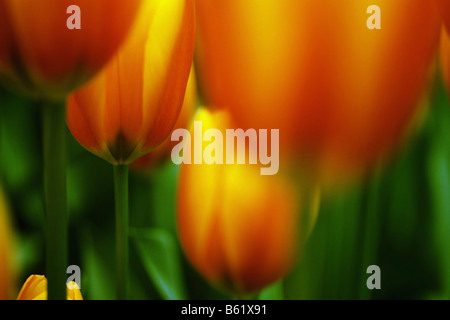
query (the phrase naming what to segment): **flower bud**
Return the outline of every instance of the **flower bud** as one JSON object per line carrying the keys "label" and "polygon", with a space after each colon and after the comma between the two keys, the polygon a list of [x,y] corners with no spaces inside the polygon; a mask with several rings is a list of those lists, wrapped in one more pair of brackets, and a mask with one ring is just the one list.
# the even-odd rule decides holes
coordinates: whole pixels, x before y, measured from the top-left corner
{"label": "flower bud", "polygon": [[144,2],[136,23],[127,41],[104,70],[91,82],[70,96],[68,108],[68,126],[74,137],[88,150],[113,164],[127,164],[151,151],[166,139],[175,124],[182,106],[193,57],[194,45],[194,0],[155,0]]}
{"label": "flower bud", "polygon": [[[23,286],[18,295],[17,300],[47,300],[47,279],[42,275],[31,275],[26,281]],[[79,286],[75,282],[71,282],[73,283],[67,284],[67,300],[83,300]]]}
{"label": "flower bud", "polygon": [[[259,166],[244,164],[204,164],[185,164],[181,166],[178,184],[177,207],[177,222],[181,244],[188,258],[198,271],[212,283],[235,294],[243,295],[255,292],[280,279],[288,273],[295,264],[300,254],[303,242],[306,238],[314,222],[317,211],[317,193],[310,199],[301,197],[298,186],[283,173],[269,176],[261,176]],[[223,111],[212,113],[201,109],[194,120],[201,121],[203,130],[216,129],[225,135],[226,129],[233,129],[229,115]],[[204,142],[203,146],[204,158],[209,158],[205,150],[209,144]],[[193,135],[199,133],[191,129],[191,140],[199,139]],[[301,210],[306,207],[305,203],[311,203],[311,210]]]}

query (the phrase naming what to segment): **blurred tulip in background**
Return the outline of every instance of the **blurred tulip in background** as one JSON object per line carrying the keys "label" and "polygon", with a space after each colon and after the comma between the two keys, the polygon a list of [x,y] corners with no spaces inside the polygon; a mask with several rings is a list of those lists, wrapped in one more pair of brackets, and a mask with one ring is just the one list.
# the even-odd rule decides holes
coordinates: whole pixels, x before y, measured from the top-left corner
{"label": "blurred tulip in background", "polygon": [[[16,0],[2,0],[0,4],[0,80],[10,87],[18,88],[37,98],[53,99],[64,99],[68,93],[88,80],[100,70],[116,51],[127,35],[142,1],[138,0],[98,0],[94,1],[88,0],[63,1],[45,0],[38,1]],[[80,30],[68,30],[67,25],[67,20],[70,16],[66,10],[71,5],[76,5],[80,7],[82,16],[82,25]]]}
{"label": "blurred tulip in background", "polygon": [[418,110],[418,101],[422,93],[437,44],[440,22],[436,6],[428,0],[382,0],[375,2],[381,8],[381,30],[369,30],[366,26],[368,6],[375,4],[371,0],[349,1],[319,0],[315,1],[267,0],[197,0],[198,33],[197,70],[206,105],[229,109],[239,125],[244,128],[280,129],[280,153],[300,155],[299,167],[314,169],[321,177],[332,181],[355,176],[371,166],[398,144]]}
{"label": "blurred tulip in background", "polygon": [[[254,165],[211,165],[205,164],[182,165],[178,185],[177,210],[177,222],[182,246],[188,258],[201,274],[214,284],[240,295],[254,293],[285,276],[294,265],[300,254],[302,240],[306,237],[317,212],[317,201],[311,201],[314,205],[307,211],[301,211],[302,203],[310,200],[303,198],[297,186],[284,175],[261,176],[259,167]],[[203,130],[218,129],[225,135],[225,129],[234,127],[229,114],[225,111],[210,112],[203,108],[197,115],[194,121],[201,121]],[[310,220],[310,224],[301,224]],[[208,146],[204,143],[203,150]],[[192,128],[191,135],[195,133]]]}

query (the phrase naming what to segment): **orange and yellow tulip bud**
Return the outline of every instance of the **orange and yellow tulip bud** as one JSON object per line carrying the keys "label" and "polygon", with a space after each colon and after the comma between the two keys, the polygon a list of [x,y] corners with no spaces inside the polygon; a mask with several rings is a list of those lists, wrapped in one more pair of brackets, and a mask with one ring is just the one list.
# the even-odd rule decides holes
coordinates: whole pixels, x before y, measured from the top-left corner
{"label": "orange and yellow tulip bud", "polygon": [[[149,170],[160,163],[170,158],[171,152],[176,142],[171,141],[170,133],[169,136],[165,139],[163,143],[149,153],[139,158],[131,164],[131,168],[141,171],[145,171]],[[185,97],[181,111],[173,130],[181,128],[187,128],[190,121],[193,117],[197,102],[197,93],[196,80],[194,68],[192,67],[188,82]]]}
{"label": "orange and yellow tulip bud", "polygon": [[[17,300],[47,300],[47,279],[42,275],[31,275],[26,281],[20,291],[18,295]],[[82,296],[81,291],[76,283],[72,282],[73,283],[67,284],[67,300],[83,300]]]}
{"label": "orange and yellow tulip bud", "polygon": [[12,299],[13,297],[14,286],[16,277],[15,259],[13,255],[14,249],[12,229],[8,207],[1,188],[0,186],[0,300],[5,300]]}
{"label": "orange and yellow tulip bud", "polygon": [[69,97],[68,116],[68,125],[74,137],[87,149],[113,164],[127,164],[155,148],[166,139],[176,122],[182,106],[193,57],[195,36],[194,13],[194,0],[156,0],[144,2],[136,23],[127,41],[106,68],[92,81]]}
{"label": "orange and yellow tulip bud", "polygon": [[[280,129],[280,152],[299,155],[321,173],[334,178],[346,177],[365,170],[396,145],[416,113],[428,69],[436,50],[440,24],[439,14],[434,2],[427,0],[369,0],[347,1],[322,0],[306,1],[278,0],[198,0],[196,4],[198,27],[197,73],[206,104],[229,109],[241,128]],[[381,29],[370,30],[366,25],[371,16],[366,10],[375,3],[381,10]]]}
{"label": "orange and yellow tulip bud", "polygon": [[[72,90],[84,83],[100,70],[116,51],[126,37],[133,22],[142,0],[75,0],[71,1],[61,0],[41,0],[37,1],[19,0],[1,0],[0,5],[0,79],[8,84],[23,90],[36,97],[50,99],[62,99]],[[71,17],[67,12],[70,5],[77,5],[80,9],[81,29],[71,30],[67,27],[67,20]]]}
{"label": "orange and yellow tulip bud", "polygon": [[[238,295],[243,295],[253,293],[278,280],[287,274],[295,264],[299,256],[302,242],[307,236],[313,223],[316,210],[307,213],[302,211],[303,204],[296,185],[285,175],[261,176],[259,166],[234,164],[185,164],[181,166],[178,184],[177,207],[177,224],[181,243],[185,253],[195,268],[213,284]],[[226,129],[233,128],[229,115],[224,110],[212,113],[200,109],[194,121],[202,121],[202,130],[219,129],[225,137]],[[209,146],[204,142],[203,150]],[[191,136],[195,133],[192,128]]]}

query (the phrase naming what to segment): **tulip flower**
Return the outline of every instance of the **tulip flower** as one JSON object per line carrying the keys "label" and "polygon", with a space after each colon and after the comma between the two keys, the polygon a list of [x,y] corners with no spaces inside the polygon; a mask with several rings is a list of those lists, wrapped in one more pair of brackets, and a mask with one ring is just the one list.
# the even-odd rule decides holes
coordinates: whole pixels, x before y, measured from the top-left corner
{"label": "tulip flower", "polygon": [[[47,300],[47,279],[42,275],[31,275],[26,281],[23,286],[18,295],[17,300]],[[67,284],[67,300],[83,300],[79,286],[75,282],[71,282],[73,283]]]}
{"label": "tulip flower", "polygon": [[273,0],[198,0],[196,5],[198,26],[197,72],[201,89],[208,105],[229,109],[240,127],[260,129],[280,129],[280,153],[293,154],[317,171],[321,177],[337,181],[343,178],[352,177],[366,170],[395,147],[416,113],[429,66],[436,49],[440,25],[436,5],[430,0],[381,0],[376,2],[380,9],[381,29],[368,29],[367,22],[373,14],[366,11],[375,2],[370,0],[346,1],[318,0],[310,1]]}
{"label": "tulip flower", "polygon": [[114,164],[127,164],[150,151],[163,142],[171,131],[176,122],[182,106],[193,56],[194,34],[194,22],[193,1],[183,1],[179,0],[163,1],[149,1],[143,7],[139,19],[127,42],[105,69],[92,81],[69,97],[68,116],[68,125],[74,137],[91,152]]}
{"label": "tulip flower", "polygon": [[[131,168],[140,171],[146,171],[158,164],[170,158],[171,151],[175,144],[171,139],[169,135],[158,147],[149,153],[137,159],[131,164]],[[193,115],[193,112],[196,106],[197,100],[196,83],[195,72],[192,67],[187,86],[186,93],[181,111],[177,121],[174,126],[174,130],[181,128],[186,128]]]}
{"label": "tulip flower", "polygon": [[127,41],[101,73],[85,86],[70,96],[68,104],[68,126],[76,140],[88,150],[114,165],[116,212],[117,264],[117,290],[119,299],[126,298],[127,291],[128,223],[128,164],[155,148],[166,139],[176,122],[182,106],[193,58],[195,36],[194,13],[194,0],[155,0],[144,2],[140,13]]}
{"label": "tulip flower", "polygon": [[0,300],[7,300],[12,298],[12,292],[14,289],[15,277],[16,279],[15,265],[13,253],[13,239],[11,221],[10,222],[9,211],[1,187],[0,188]]}
{"label": "tulip flower", "polygon": [[[177,207],[177,223],[181,244],[186,255],[195,268],[212,283],[217,286],[239,296],[251,294],[280,279],[288,273],[297,261],[302,242],[307,236],[314,222],[317,211],[317,192],[313,193],[311,199],[300,197],[298,187],[283,173],[271,176],[262,176],[258,166],[246,164],[205,164],[182,164],[178,184]],[[201,109],[194,120],[201,121],[203,130],[216,129],[225,134],[226,129],[233,128],[232,120],[224,110],[212,113]],[[311,203],[311,209],[303,212],[301,208],[306,208],[305,203]],[[203,150],[208,147],[208,143],[203,143]],[[191,135],[196,134],[192,128]],[[203,157],[209,157],[204,152]]]}
{"label": "tulip flower", "polygon": [[[1,0],[0,5],[0,78],[7,84],[23,90],[36,98],[57,99],[63,99],[74,89],[84,83],[99,71],[112,56],[125,38],[133,22],[142,0],[98,0],[94,1],[88,0],[61,1],[49,0],[32,1],[22,0]],[[71,18],[71,13],[68,9],[70,5],[76,5],[80,10],[81,29],[71,30],[67,27],[67,20]]]}

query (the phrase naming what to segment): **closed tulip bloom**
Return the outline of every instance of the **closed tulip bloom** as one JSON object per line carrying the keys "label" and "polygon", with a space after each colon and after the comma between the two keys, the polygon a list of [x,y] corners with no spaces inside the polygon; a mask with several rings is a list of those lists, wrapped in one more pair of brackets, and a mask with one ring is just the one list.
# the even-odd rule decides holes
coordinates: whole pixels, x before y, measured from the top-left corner
{"label": "closed tulip bloom", "polygon": [[127,164],[158,146],[168,136],[176,122],[182,106],[193,57],[194,43],[194,0],[157,0],[153,1],[145,1],[135,25],[126,43],[102,72],[92,81],[69,97],[68,116],[68,125],[74,137],[87,149],[113,164]]}
{"label": "closed tulip bloom", "polygon": [[[165,161],[170,158],[171,151],[176,142],[171,141],[170,133],[169,135],[158,147],[147,154],[139,158],[131,164],[131,168],[141,171],[151,170],[154,166]],[[192,69],[189,78],[182,108],[179,116],[173,130],[187,127],[190,121],[193,116],[197,101],[197,93],[195,72],[193,68]]]}
{"label": "closed tulip bloom", "polygon": [[[0,80],[23,90],[35,97],[49,99],[62,99],[71,91],[88,80],[104,66],[120,45],[128,33],[142,0],[75,0],[71,1],[63,0],[42,0],[38,1],[18,0],[1,0],[0,5]],[[80,10],[80,29],[69,29],[67,25],[75,11],[69,10],[71,5],[76,5]]]}
{"label": "closed tulip bloom", "polygon": [[7,300],[13,298],[14,283],[16,278],[15,261],[13,253],[14,251],[14,247],[12,229],[8,207],[1,188],[0,186],[0,300]]}
{"label": "closed tulip bloom", "polygon": [[376,2],[381,10],[381,29],[369,29],[372,13],[366,11],[374,2],[370,0],[346,1],[322,0],[308,1],[276,0],[197,0],[198,39],[197,69],[202,91],[208,104],[229,109],[242,128],[280,129],[280,152],[298,155],[321,172],[338,177],[352,175],[366,169],[392,149],[402,136],[416,113],[429,66],[436,49],[440,25],[436,5],[430,0],[381,0]]}
{"label": "closed tulip bloom", "polygon": [[[17,300],[47,300],[47,279],[42,275],[31,275],[26,281],[20,291],[18,295]],[[67,284],[67,300],[83,300],[80,288],[75,282],[71,282],[73,283]]]}
{"label": "closed tulip bloom", "polygon": [[[254,165],[204,164],[185,164],[181,166],[178,184],[177,207],[177,224],[181,243],[186,255],[196,269],[213,284],[238,295],[244,295],[256,292],[286,275],[294,265],[299,255],[301,240],[306,237],[317,211],[301,212],[301,198],[295,185],[283,175],[261,176],[259,168]],[[226,128],[233,128],[229,115],[223,111],[212,113],[202,109],[194,119],[202,122],[203,130],[220,129],[224,136]],[[311,224],[302,226],[302,222],[308,220]],[[204,151],[208,143],[203,144]],[[193,138],[194,131],[190,133]]]}

